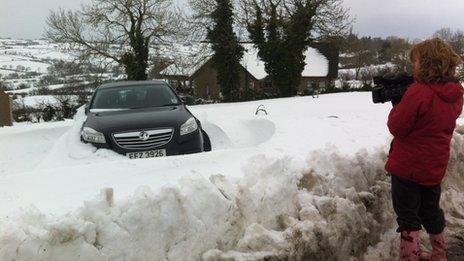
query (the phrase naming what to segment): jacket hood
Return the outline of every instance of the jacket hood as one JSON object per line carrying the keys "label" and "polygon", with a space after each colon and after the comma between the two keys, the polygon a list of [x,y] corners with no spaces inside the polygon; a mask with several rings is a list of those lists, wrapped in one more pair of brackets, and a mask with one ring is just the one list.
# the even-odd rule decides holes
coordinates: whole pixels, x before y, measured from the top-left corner
{"label": "jacket hood", "polygon": [[444,101],[448,103],[452,103],[456,102],[461,98],[462,98],[464,94],[464,90],[461,84],[457,82],[447,82],[445,83],[435,84],[431,84],[430,86],[435,93]]}

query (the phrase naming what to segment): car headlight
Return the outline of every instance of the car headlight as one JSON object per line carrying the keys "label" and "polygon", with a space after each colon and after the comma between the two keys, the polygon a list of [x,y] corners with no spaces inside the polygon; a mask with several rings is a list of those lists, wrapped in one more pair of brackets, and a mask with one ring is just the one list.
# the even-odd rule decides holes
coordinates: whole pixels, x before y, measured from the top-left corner
{"label": "car headlight", "polygon": [[88,127],[84,127],[82,130],[81,135],[84,141],[94,143],[98,143],[102,144],[106,143],[106,141],[105,136],[101,133],[93,129]]}
{"label": "car headlight", "polygon": [[195,118],[194,117],[190,117],[185,123],[181,125],[180,131],[180,135],[185,135],[193,132],[197,130],[198,129],[198,125]]}

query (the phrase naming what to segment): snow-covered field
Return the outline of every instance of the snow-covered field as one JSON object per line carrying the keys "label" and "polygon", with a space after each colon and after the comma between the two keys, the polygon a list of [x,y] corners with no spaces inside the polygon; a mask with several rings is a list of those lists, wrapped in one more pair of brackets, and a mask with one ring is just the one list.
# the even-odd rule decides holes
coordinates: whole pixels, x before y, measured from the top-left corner
{"label": "snow-covered field", "polygon": [[[189,108],[202,122],[212,141],[213,152],[191,155],[143,160],[129,160],[110,151],[98,150],[79,142],[79,129],[85,117],[81,110],[74,121],[18,126],[0,129],[0,260],[262,260],[266,258],[306,260],[391,260],[396,254],[394,218],[389,199],[389,180],[383,170],[390,137],[385,125],[390,105],[373,105],[368,93],[322,95],[319,99],[303,97],[242,103],[195,106]],[[456,133],[448,178],[444,186],[444,207],[447,214],[450,236],[462,235],[464,228],[464,138]],[[254,115],[259,104],[265,105],[269,115]]]}
{"label": "snow-covered field", "polygon": [[[5,39],[0,39],[0,79],[7,88],[10,94],[28,94],[37,88],[40,81],[45,76],[50,76],[50,68],[53,64],[61,61],[68,62],[75,62],[77,58],[77,53],[69,50],[65,44],[59,44],[50,42],[46,40],[27,40]],[[94,74],[82,74],[68,75],[55,80],[55,82],[75,83],[78,82],[83,84],[87,83],[89,77],[96,76],[95,72]],[[55,84],[47,86],[51,90],[62,88],[66,84]],[[112,73],[97,74],[103,79],[113,79]],[[99,62],[95,61],[96,65]]]}
{"label": "snow-covered field", "polygon": [[46,73],[49,66],[51,65],[50,60],[54,59],[67,60],[71,59],[70,56],[62,52],[58,51],[59,47],[55,44],[51,44],[44,40],[26,41],[6,39],[0,39],[0,69],[10,69],[0,71],[0,75],[6,76],[10,74],[14,71],[19,72],[23,72],[27,71],[29,72]]}

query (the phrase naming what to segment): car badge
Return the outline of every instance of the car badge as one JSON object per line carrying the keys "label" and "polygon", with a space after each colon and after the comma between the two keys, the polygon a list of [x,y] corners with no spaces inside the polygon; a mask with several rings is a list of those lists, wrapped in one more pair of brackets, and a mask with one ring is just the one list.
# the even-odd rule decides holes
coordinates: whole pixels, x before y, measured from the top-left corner
{"label": "car badge", "polygon": [[139,133],[139,136],[140,140],[145,141],[147,141],[150,137],[150,136],[147,132],[143,131]]}

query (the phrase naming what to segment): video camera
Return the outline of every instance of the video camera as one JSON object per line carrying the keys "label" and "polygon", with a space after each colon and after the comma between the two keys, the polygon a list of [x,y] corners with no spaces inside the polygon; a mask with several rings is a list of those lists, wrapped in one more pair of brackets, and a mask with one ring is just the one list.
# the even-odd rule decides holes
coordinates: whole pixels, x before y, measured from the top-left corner
{"label": "video camera", "polygon": [[372,92],[373,102],[377,104],[378,103],[393,102],[394,104],[399,103],[409,87],[414,81],[414,77],[404,74],[399,75],[394,75],[380,76],[374,77],[374,87]]}

